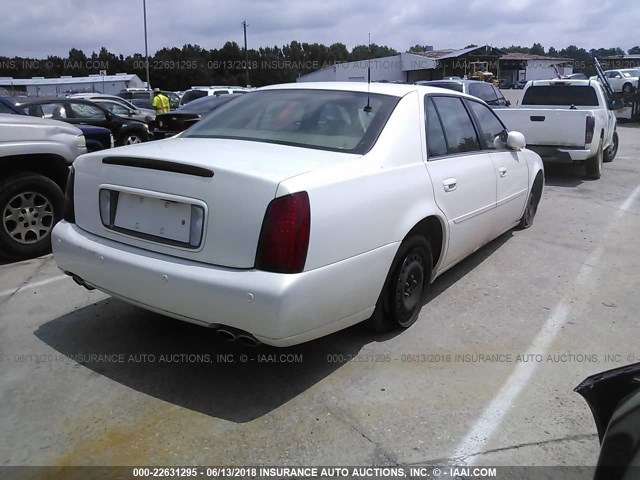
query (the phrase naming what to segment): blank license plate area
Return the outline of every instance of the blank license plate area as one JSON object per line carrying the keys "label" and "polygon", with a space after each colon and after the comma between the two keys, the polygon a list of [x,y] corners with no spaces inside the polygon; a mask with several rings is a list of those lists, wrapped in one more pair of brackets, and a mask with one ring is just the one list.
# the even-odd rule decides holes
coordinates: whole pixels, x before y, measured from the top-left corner
{"label": "blank license plate area", "polygon": [[136,232],[173,240],[185,243],[190,243],[191,205],[172,201],[120,192],[114,222],[114,226]]}

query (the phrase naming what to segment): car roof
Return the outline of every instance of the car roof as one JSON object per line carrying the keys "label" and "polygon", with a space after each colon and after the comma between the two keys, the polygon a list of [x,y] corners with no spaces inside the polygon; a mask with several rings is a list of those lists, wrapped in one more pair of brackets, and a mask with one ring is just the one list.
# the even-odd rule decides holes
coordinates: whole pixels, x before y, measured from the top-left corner
{"label": "car roof", "polygon": [[[409,93],[416,91],[427,93],[442,93],[442,89],[436,87],[420,85],[406,84],[380,83],[354,82],[302,82],[298,83],[293,83],[272,85],[256,89],[256,92],[272,90],[324,90],[345,91],[365,93],[369,92],[377,94],[382,94],[391,96],[402,97]],[[477,98],[458,92],[451,92],[451,94],[455,94],[475,99]]]}
{"label": "car roof", "polygon": [[54,102],[65,102],[69,101],[92,105],[96,104],[86,99],[78,98],[56,97],[52,96],[50,97],[14,97],[16,100],[12,99],[15,105],[34,104],[42,104]]}
{"label": "car roof", "polygon": [[424,82],[423,85],[426,85],[442,83],[446,83],[448,84],[455,83],[463,85],[476,84],[483,84],[492,85],[491,83],[478,80],[462,79],[440,79],[438,80],[424,80],[419,82]]}

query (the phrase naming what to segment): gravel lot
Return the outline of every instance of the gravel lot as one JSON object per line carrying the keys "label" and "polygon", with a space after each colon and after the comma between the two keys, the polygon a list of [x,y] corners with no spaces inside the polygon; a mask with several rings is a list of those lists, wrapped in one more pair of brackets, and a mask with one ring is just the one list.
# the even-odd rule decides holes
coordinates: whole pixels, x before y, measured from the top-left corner
{"label": "gravel lot", "polygon": [[530,230],[508,232],[436,280],[419,322],[408,330],[385,336],[372,335],[359,326],[288,350],[263,347],[251,349],[219,340],[211,331],[140,310],[99,292],[88,292],[60,274],[51,256],[0,266],[0,432],[0,457],[4,465],[287,465],[341,465],[471,463],[487,465],[591,465],[597,461],[598,447],[595,425],[585,401],[571,390],[587,375],[639,360],[638,334],[640,239],[640,127],[621,123],[618,158],[605,166],[601,181],[586,181],[577,167],[548,167],[545,193],[534,225]]}

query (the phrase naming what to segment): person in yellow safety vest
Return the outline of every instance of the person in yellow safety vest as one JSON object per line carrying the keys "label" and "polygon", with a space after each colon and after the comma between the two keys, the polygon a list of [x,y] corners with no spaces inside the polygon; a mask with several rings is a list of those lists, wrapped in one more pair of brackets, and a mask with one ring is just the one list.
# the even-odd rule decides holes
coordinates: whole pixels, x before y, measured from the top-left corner
{"label": "person in yellow safety vest", "polygon": [[156,114],[168,113],[170,110],[170,105],[168,97],[161,93],[161,91],[157,88],[155,88],[154,91],[153,106],[156,110]]}

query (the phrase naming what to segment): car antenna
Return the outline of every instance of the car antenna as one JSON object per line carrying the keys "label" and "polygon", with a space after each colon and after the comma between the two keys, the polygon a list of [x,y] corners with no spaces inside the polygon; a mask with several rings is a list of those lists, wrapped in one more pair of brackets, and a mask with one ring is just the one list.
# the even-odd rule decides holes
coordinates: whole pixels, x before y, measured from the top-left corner
{"label": "car antenna", "polygon": [[370,105],[370,92],[371,74],[371,70],[370,66],[371,58],[370,60],[371,54],[371,36],[369,32],[368,56],[368,78],[367,83],[368,81],[367,90],[367,104],[364,108],[363,110],[368,113],[372,111],[372,107]]}

